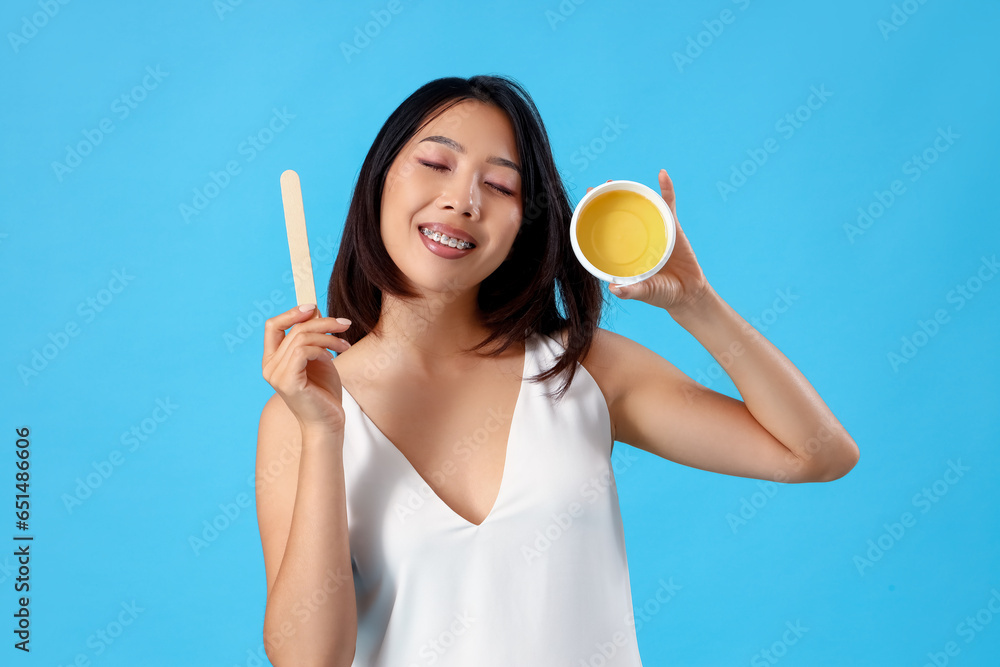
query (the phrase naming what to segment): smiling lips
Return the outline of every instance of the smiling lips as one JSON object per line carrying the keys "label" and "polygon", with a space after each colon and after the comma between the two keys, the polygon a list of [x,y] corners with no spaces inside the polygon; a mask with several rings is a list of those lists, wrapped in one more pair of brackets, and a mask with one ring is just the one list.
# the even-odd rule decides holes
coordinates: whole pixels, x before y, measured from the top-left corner
{"label": "smiling lips", "polygon": [[476,246],[476,239],[472,238],[469,234],[444,223],[436,222],[427,222],[419,226],[421,231],[426,230],[443,234],[449,238],[456,239],[460,241],[464,241],[474,247]]}
{"label": "smiling lips", "polygon": [[[439,242],[452,247],[467,248],[473,248],[477,245],[475,239],[465,232],[450,226],[440,223],[426,223],[418,226],[421,233]],[[452,239],[458,243],[452,244]]]}

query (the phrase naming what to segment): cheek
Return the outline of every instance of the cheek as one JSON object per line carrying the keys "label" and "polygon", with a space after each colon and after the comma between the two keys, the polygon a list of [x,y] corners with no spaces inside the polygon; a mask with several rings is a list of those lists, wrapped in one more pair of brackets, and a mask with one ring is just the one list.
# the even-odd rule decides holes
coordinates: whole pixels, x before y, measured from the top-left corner
{"label": "cheek", "polygon": [[380,205],[379,218],[380,233],[383,244],[386,248],[393,246],[398,242],[399,234],[395,230],[399,225],[401,211],[399,186],[398,182],[386,186]]}
{"label": "cheek", "polygon": [[398,172],[390,172],[386,179],[386,183],[384,188],[380,206],[380,212],[384,223],[388,223],[397,218],[405,209],[409,201],[408,182],[406,178],[401,178]]}
{"label": "cheek", "polygon": [[426,198],[430,184],[428,176],[417,171],[406,172],[405,168],[395,172],[392,182],[387,187],[383,196],[383,205],[389,201],[389,208],[399,211],[424,204],[421,200]]}

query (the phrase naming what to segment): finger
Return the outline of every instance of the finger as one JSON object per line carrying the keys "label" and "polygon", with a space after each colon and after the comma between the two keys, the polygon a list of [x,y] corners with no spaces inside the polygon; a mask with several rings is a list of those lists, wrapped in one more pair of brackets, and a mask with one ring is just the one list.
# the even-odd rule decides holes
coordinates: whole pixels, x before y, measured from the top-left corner
{"label": "finger", "polygon": [[670,178],[665,169],[661,169],[658,175],[658,179],[662,197],[670,209],[676,221],[676,207],[674,186]]}
{"label": "finger", "polygon": [[[282,332],[282,339],[277,350],[269,356],[265,356],[263,363],[263,369],[266,376],[285,363],[292,351],[304,343],[310,342],[333,346],[339,354],[350,347],[350,343],[344,339],[338,338],[329,334],[342,332],[352,326],[351,321],[344,318],[329,318],[317,317],[293,325],[290,332],[286,335]],[[324,336],[327,338],[304,338],[308,336]],[[343,343],[332,342],[333,338]]]}
{"label": "finger", "polygon": [[295,362],[291,365],[290,369],[298,373],[306,367],[306,362],[312,360],[318,360],[333,359],[334,356],[326,347],[317,345],[305,345],[296,348],[291,360]]}
{"label": "finger", "polygon": [[353,325],[350,320],[345,318],[323,317],[315,317],[295,324],[287,335],[290,337],[296,332],[315,332],[340,333],[347,330]]}
{"label": "finger", "polygon": [[298,306],[266,320],[265,325],[264,348],[264,356],[267,357],[275,352],[285,336],[284,331],[297,322],[301,322],[313,317],[318,310],[315,304],[309,304],[310,308],[304,311],[302,309],[308,306]]}
{"label": "finger", "polygon": [[620,298],[625,299],[631,299],[635,298],[637,290],[639,289],[638,285],[642,283],[630,284],[632,285],[611,284],[609,287],[610,291]]}
{"label": "finger", "polygon": [[279,346],[278,355],[282,354],[281,347],[293,346],[297,344],[296,336],[309,333],[326,334],[341,333],[347,330],[352,325],[350,321],[345,318],[331,318],[317,317],[293,325],[291,329],[286,335],[283,345]]}
{"label": "finger", "polygon": [[300,346],[322,346],[340,352],[344,351],[352,345],[347,340],[328,333],[306,332],[300,332],[296,338],[295,343]]}
{"label": "finger", "polygon": [[323,346],[298,346],[288,356],[287,362],[275,368],[268,380],[275,388],[281,387],[284,391],[302,390],[308,383],[308,377],[302,374],[309,360],[332,360],[335,356]]}

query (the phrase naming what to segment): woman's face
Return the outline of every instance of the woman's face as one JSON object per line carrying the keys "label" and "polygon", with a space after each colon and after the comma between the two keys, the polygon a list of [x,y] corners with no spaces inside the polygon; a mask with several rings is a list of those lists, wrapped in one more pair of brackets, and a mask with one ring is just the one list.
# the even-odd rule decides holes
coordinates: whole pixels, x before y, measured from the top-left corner
{"label": "woman's face", "polygon": [[[381,204],[381,236],[390,258],[415,287],[435,292],[462,291],[477,285],[492,273],[508,256],[522,221],[520,165],[513,128],[505,113],[496,107],[471,100],[464,100],[448,109],[416,133],[403,147],[387,174]],[[440,238],[447,246],[425,235],[424,230],[444,233],[452,239],[468,239],[474,246],[468,249],[456,248],[457,241]]]}

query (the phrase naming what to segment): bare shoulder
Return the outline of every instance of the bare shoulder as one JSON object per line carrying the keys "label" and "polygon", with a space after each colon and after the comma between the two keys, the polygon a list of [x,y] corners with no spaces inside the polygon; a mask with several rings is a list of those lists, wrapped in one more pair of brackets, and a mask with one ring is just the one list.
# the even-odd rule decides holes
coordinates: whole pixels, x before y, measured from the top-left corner
{"label": "bare shoulder", "polygon": [[[635,376],[636,366],[648,362],[649,355],[658,356],[635,341],[614,332],[598,327],[588,353],[580,362],[583,367],[595,380],[602,392],[608,405],[612,421],[612,434],[617,433],[615,424],[618,406],[628,385],[628,378]],[[553,337],[565,347],[568,340],[568,333],[565,328],[554,332]]]}
{"label": "bare shoulder", "polygon": [[[622,368],[622,362],[630,356],[634,356],[640,349],[651,352],[639,344],[626,337],[611,331],[598,327],[596,331],[590,348],[585,356],[580,362],[604,389],[603,382],[607,382],[610,386],[617,383],[621,377],[628,375],[627,369]],[[564,348],[568,341],[568,333],[565,328],[554,332],[553,336]]]}
{"label": "bare shoulder", "polygon": [[282,398],[275,392],[265,404],[261,412],[258,434],[258,461],[262,450],[267,451],[273,447],[275,442],[282,440],[298,440],[299,429],[297,420]]}
{"label": "bare shoulder", "polygon": [[[594,338],[586,356],[580,362],[596,380],[597,375],[606,376],[614,374],[614,364],[612,363],[616,356],[615,351],[625,342],[633,342],[628,339],[611,331],[598,327],[595,332]],[[564,328],[553,333],[553,337],[565,348],[568,342],[568,331]],[[608,376],[609,380],[614,378]]]}

